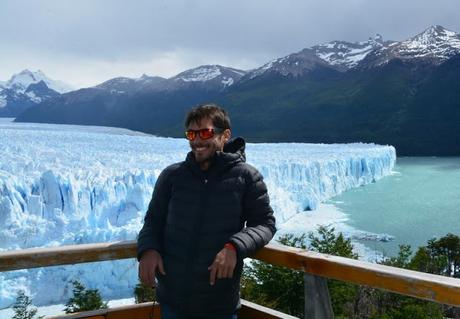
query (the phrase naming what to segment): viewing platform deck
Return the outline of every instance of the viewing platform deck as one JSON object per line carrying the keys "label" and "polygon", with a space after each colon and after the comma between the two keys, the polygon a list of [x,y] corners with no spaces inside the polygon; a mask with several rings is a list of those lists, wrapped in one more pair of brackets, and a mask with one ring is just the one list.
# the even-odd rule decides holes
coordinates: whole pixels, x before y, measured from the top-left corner
{"label": "viewing platform deck", "polygon": [[[460,306],[460,279],[424,273],[335,256],[274,244],[269,244],[257,253],[253,258],[272,264],[304,272],[305,290],[305,318],[334,318],[327,287],[328,278],[388,291],[417,298],[454,306]],[[76,245],[47,248],[27,249],[0,253],[0,272],[23,269],[90,262],[131,258],[136,258],[136,241],[130,241],[120,242]],[[59,316],[54,318],[75,318],[110,319],[127,318],[131,319],[142,318],[160,318],[159,307],[151,302],[133,305]],[[243,300],[241,310],[239,314],[239,319],[286,318],[296,318],[289,315]]]}

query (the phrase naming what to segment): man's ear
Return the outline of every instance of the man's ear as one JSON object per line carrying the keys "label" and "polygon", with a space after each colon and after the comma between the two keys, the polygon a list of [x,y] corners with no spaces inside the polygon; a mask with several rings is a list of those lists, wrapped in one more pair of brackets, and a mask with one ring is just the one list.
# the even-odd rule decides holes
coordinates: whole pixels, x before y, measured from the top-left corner
{"label": "man's ear", "polygon": [[229,141],[231,137],[231,130],[229,129],[225,129],[223,133],[224,141],[225,143]]}

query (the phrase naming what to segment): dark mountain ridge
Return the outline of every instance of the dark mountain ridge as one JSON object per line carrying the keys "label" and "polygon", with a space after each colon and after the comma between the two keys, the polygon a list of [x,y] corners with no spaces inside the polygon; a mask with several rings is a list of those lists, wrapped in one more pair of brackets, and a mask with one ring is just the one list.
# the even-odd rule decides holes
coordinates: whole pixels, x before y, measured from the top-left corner
{"label": "dark mountain ridge", "polygon": [[41,103],[23,113],[16,121],[25,121],[119,126],[154,134],[179,137],[183,134],[182,122],[186,111],[195,104],[209,102],[221,103],[231,114],[234,134],[242,135],[254,142],[310,142],[314,143],[369,142],[394,145],[399,155],[460,155],[459,131],[460,123],[460,82],[456,80],[455,74],[460,74],[460,36],[439,26],[433,26],[416,36],[401,42],[385,41],[379,36],[363,42],[353,43],[338,41],[312,47],[272,61],[259,68],[247,72],[219,66],[204,66],[184,72],[170,79],[145,76],[139,79],[116,78],[95,87],[68,93]]}

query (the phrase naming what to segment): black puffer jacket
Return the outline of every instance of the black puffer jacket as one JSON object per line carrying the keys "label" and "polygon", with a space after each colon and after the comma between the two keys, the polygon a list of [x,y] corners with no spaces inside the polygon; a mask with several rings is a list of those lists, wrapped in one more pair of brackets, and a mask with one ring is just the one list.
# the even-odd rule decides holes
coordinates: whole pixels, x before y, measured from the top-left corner
{"label": "black puffer jacket", "polygon": [[[266,186],[260,173],[253,167],[245,163],[245,141],[241,138],[237,138],[226,144],[223,152],[217,152],[208,170],[203,172],[195,161],[193,153],[189,153],[185,161],[167,167],[158,178],[146,216],[144,225],[138,236],[138,259],[147,249],[155,249],[162,255],[166,276],[157,273],[158,282],[157,295],[159,301],[168,304],[179,313],[200,318],[217,318],[234,313],[239,306],[239,285],[244,258],[252,254],[270,241],[276,231],[273,211],[270,206]],[[232,279],[217,279],[213,287],[209,283],[209,267],[217,254],[227,242],[233,243],[237,249],[238,262]]]}

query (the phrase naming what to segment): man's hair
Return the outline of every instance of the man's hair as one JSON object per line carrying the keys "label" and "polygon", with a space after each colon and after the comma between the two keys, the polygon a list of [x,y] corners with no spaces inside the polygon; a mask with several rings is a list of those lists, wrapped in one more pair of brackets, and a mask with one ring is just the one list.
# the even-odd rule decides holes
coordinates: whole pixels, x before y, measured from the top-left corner
{"label": "man's hair", "polygon": [[214,127],[224,129],[231,129],[230,119],[226,111],[222,108],[215,104],[201,104],[191,109],[186,116],[185,121],[185,128],[189,127],[191,123],[200,123],[203,119],[208,118],[212,121]]}

